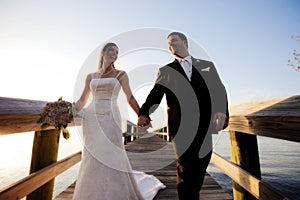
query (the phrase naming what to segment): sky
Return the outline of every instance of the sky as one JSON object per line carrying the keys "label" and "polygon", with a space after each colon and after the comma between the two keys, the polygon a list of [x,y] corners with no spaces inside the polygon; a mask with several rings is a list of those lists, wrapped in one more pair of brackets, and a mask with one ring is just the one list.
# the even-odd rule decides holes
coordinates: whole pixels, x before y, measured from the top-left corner
{"label": "sky", "polygon": [[[145,1],[137,0],[117,1],[89,0],[85,1],[63,0],[40,1],[26,0],[0,0],[0,96],[49,101],[54,101],[60,96],[69,101],[74,101],[81,92],[80,84],[83,86],[86,66],[90,71],[97,70],[97,55],[100,46],[106,42],[123,36],[129,33],[128,40],[118,43],[122,55],[118,61],[120,69],[129,70],[131,84],[137,77],[144,79],[146,87],[140,82],[134,85],[133,91],[139,103],[143,103],[146,91],[141,92],[140,88],[150,88],[156,76],[156,68],[173,60],[165,48],[167,44],[166,35],[162,35],[161,48],[154,45],[151,49],[134,47],[132,52],[128,51],[130,44],[137,43],[138,38],[145,41],[151,41],[161,36],[152,36],[153,30],[159,30],[163,33],[178,31],[185,33],[189,39],[203,48],[208,56],[214,63],[227,90],[230,105],[246,102],[288,96],[299,95],[300,73],[287,65],[288,61],[292,56],[293,49],[300,49],[300,45],[291,39],[291,35],[300,35],[300,2],[296,0],[193,0],[180,1],[176,0],[157,0]],[[134,76],[134,66],[138,66],[142,69],[154,69]],[[148,34],[140,35],[134,38],[134,33],[145,30]]]}

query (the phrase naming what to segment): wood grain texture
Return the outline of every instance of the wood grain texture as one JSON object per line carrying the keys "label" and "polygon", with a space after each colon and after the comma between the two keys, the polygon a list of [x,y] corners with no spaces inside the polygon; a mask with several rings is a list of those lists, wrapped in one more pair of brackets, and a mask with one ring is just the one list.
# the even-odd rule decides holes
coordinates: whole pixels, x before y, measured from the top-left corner
{"label": "wood grain texture", "polygon": [[215,153],[213,153],[212,157],[211,162],[220,169],[233,180],[244,188],[250,193],[258,199],[263,200],[270,200],[268,199],[277,200],[288,200],[289,198],[281,194],[281,193],[262,181],[253,176],[249,173],[233,163],[226,160],[219,155]]}
{"label": "wood grain texture", "polygon": [[292,141],[300,142],[300,96],[294,96],[290,97],[278,98],[267,100],[247,103],[230,106],[230,118],[229,125],[226,130],[233,130],[233,131],[259,135],[264,136]]}
{"label": "wood grain texture", "polygon": [[[43,101],[23,99],[3,97],[0,97],[0,135],[9,134],[19,133],[33,131],[40,131],[40,124],[36,123],[39,118],[39,114],[47,102]],[[44,130],[49,130],[54,129],[54,127],[50,127]],[[73,126],[76,124],[73,122],[68,125]],[[75,123],[78,125],[78,122]]]}
{"label": "wood grain texture", "polygon": [[[152,134],[145,136],[127,144],[126,149],[128,153],[130,161],[134,170],[148,169],[147,173],[155,176],[162,182],[166,185],[166,189],[160,190],[154,200],[177,200],[176,172],[176,168],[175,153],[174,153],[170,143]],[[200,199],[203,200],[211,199],[212,200],[232,200],[232,197],[222,189],[220,185],[208,174],[206,174],[203,187],[200,193]],[[71,200],[74,189],[76,183],[74,183],[63,192],[53,199],[55,200]],[[149,170],[160,166],[160,162],[166,161],[170,163],[162,167],[153,171]],[[152,156],[148,153],[154,152],[160,150],[160,156]],[[130,152],[138,152],[142,155],[139,156],[130,154]]]}
{"label": "wood grain texture", "polygon": [[58,175],[77,163],[81,160],[81,152],[72,155],[55,163],[36,172],[28,176],[23,179],[0,190],[0,199],[3,200],[11,200],[20,199],[24,197],[41,186],[57,176]]}

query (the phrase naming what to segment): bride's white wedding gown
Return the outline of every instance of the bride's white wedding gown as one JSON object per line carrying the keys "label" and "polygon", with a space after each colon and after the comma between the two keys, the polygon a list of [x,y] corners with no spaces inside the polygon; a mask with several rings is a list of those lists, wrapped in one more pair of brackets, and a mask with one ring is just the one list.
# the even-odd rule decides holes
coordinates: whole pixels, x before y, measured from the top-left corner
{"label": "bride's white wedding gown", "polygon": [[166,187],[156,177],[137,171],[133,171],[129,162],[124,146],[122,138],[121,122],[121,118],[117,103],[117,99],[121,86],[117,78],[95,78],[91,80],[90,86],[93,99],[89,106],[84,111],[82,115],[83,142],[84,144],[82,152],[82,160],[76,185],[73,197],[74,200],[128,200],[153,199],[159,190]]}

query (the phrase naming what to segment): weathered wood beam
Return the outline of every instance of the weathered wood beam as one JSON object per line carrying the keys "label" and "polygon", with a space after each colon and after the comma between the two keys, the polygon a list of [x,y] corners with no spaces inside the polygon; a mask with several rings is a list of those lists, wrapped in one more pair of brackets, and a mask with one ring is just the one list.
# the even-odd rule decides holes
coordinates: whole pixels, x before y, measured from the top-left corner
{"label": "weathered wood beam", "polygon": [[[36,123],[39,117],[40,112],[46,104],[46,101],[42,101],[23,99],[12,98],[4,97],[0,97],[0,135],[26,132],[35,131],[40,131],[40,124]],[[54,127],[50,127],[45,130],[55,129]],[[68,125],[71,126],[76,124],[73,122]]]}
{"label": "weathered wood beam", "polygon": [[20,199],[24,197],[41,186],[46,183],[50,180],[56,177],[56,176],[70,168],[72,166],[78,163],[81,159],[81,152],[78,152],[70,156],[40,170],[28,176],[21,180],[6,187],[1,189],[0,192],[0,199],[3,200]]}
{"label": "weathered wood beam", "polygon": [[226,160],[219,155],[215,153],[212,154],[211,162],[220,169],[237,183],[247,190],[247,191],[253,195],[258,199],[263,200],[270,200],[268,199],[277,200],[288,200],[289,198],[284,196],[279,192],[267,184],[258,179],[257,178],[233,163]]}
{"label": "weathered wood beam", "polygon": [[245,133],[252,134],[293,141],[300,142],[300,95],[296,96],[286,97],[248,103],[242,104],[234,105],[230,107],[230,121],[227,130],[232,130],[237,132],[241,132]]}

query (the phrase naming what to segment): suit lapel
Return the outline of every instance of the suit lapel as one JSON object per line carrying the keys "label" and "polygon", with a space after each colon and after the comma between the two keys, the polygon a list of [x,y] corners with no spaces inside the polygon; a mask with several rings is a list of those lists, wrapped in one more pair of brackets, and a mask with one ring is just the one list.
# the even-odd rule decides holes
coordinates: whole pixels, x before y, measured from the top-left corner
{"label": "suit lapel", "polygon": [[197,80],[197,76],[199,75],[203,78],[205,78],[205,74],[207,74],[208,73],[210,69],[209,68],[211,67],[206,66],[204,62],[200,59],[195,59],[193,56],[192,59],[192,74],[191,81],[189,81],[189,80],[181,65],[177,59],[176,59],[170,64],[168,65],[177,71],[185,77],[187,81],[192,82]]}
{"label": "suit lapel", "polygon": [[200,59],[196,59],[192,57],[192,62],[193,70],[198,70],[200,74],[201,67],[202,68],[201,64],[201,60]]}
{"label": "suit lapel", "polygon": [[201,61],[192,57],[192,71],[191,82],[194,82],[197,78],[197,74],[199,73],[200,75],[200,70],[201,66],[200,68]]}
{"label": "suit lapel", "polygon": [[193,64],[192,73],[192,77],[191,79],[192,81],[197,79],[198,74],[199,75],[203,78],[205,79],[206,75],[209,71],[209,67],[207,66],[205,66],[205,62],[201,61],[203,60],[197,59],[196,59],[192,57],[192,66]]}
{"label": "suit lapel", "polygon": [[173,68],[181,74],[189,81],[189,80],[181,65],[177,59],[175,59],[171,66]]}

